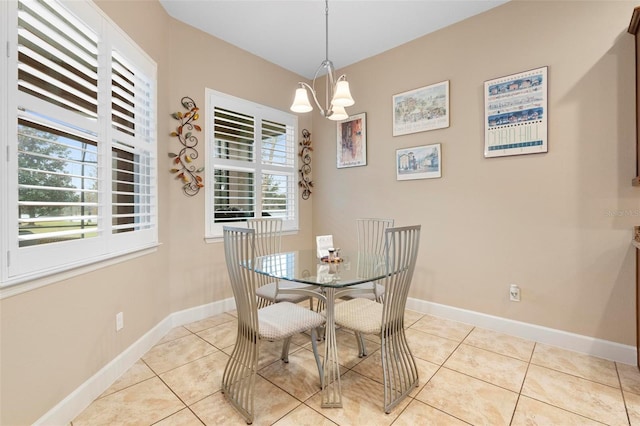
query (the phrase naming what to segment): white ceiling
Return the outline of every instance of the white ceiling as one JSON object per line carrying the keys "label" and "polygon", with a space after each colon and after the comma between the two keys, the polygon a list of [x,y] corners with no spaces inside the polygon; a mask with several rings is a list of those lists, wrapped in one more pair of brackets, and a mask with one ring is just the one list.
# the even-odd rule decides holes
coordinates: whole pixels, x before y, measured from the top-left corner
{"label": "white ceiling", "polygon": [[[325,58],[325,2],[321,0],[160,0],[161,4],[170,15],[175,18],[249,52],[309,79],[313,78],[315,72]],[[329,58],[338,69],[375,55],[507,2],[508,0],[330,0],[329,4]]]}

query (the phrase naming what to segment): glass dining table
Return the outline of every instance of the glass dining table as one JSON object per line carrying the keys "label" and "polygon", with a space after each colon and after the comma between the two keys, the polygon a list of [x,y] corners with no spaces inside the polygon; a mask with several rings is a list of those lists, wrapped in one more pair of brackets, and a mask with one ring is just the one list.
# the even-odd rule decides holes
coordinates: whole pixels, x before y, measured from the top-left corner
{"label": "glass dining table", "polygon": [[[323,290],[319,295],[320,300],[325,302],[326,309],[325,352],[322,383],[322,407],[342,407],[342,400],[338,353],[337,348],[334,312],[336,293],[351,286],[384,278],[386,269],[378,266],[383,265],[381,257],[356,252],[343,254],[337,261],[327,262],[317,258],[315,250],[300,250],[258,257],[254,261],[254,269],[257,273],[269,276],[277,279],[319,287]],[[302,293],[310,291],[299,286],[291,286],[281,285],[278,292],[287,292]]]}

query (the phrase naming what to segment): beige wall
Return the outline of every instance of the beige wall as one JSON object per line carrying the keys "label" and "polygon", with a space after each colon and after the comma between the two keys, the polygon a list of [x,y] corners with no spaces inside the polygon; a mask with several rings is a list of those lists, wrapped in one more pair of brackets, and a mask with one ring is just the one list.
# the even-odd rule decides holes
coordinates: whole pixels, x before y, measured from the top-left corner
{"label": "beige wall", "polygon": [[[340,234],[336,245],[347,248],[356,239],[352,224],[356,217],[393,217],[400,226],[418,223],[424,226],[418,264],[410,297],[635,346],[634,251],[630,244],[632,225],[640,224],[640,190],[630,186],[634,173],[634,81],[633,38],[626,31],[635,2],[609,1],[515,1],[342,70],[347,73],[356,103],[349,114],[367,112],[368,166],[348,169],[335,169],[335,125],[326,121],[314,120],[316,187],[313,232]],[[543,66],[549,66],[549,153],[487,159],[483,157],[483,81]],[[450,128],[392,137],[392,95],[445,80],[450,80],[451,123]],[[441,179],[396,181],[394,165],[395,149],[441,142],[443,162]],[[507,300],[510,282],[522,288],[522,301],[516,304]],[[606,212],[633,209],[634,216],[610,217]]]}
{"label": "beige wall", "polygon": [[[203,110],[206,87],[287,111],[299,76],[171,19],[157,1],[98,0],[99,7],[147,52],[158,63],[158,141],[160,246],[157,252],[18,295],[0,300],[1,354],[0,425],[27,425],[37,420],[171,313],[232,297],[228,284],[222,243],[206,244],[204,240],[204,192],[192,197],[185,196],[169,172],[171,165],[166,153],[177,150],[178,141],[168,136],[178,123],[169,114],[182,109],[179,99],[190,95]],[[301,233],[283,239],[283,246],[293,247],[311,239],[311,201],[300,201]],[[124,312],[125,328],[115,333],[115,314]],[[205,128],[199,142],[201,157],[194,163],[204,166]],[[311,116],[300,118],[300,128],[311,128]],[[204,114],[198,123],[204,128]]]}
{"label": "beige wall", "polygon": [[[170,224],[167,197],[167,177],[160,172],[159,211],[160,241],[164,243],[155,253],[81,275],[5,299],[0,300],[0,372],[1,376],[0,405],[0,425],[26,425],[32,423],[57,404],[162,320],[170,313],[169,290],[169,249],[168,240]],[[159,65],[159,117],[167,116],[168,104],[166,92],[168,77],[166,63],[168,34],[163,30],[169,18],[157,2],[127,2],[126,8],[119,2],[108,1],[100,3],[111,16]],[[125,327],[121,332],[115,333],[115,314],[124,311]],[[144,29],[139,27],[140,16],[146,16]]]}
{"label": "beige wall", "polygon": [[[314,235],[332,232],[342,248],[354,245],[353,219],[365,216],[394,217],[398,224],[423,224],[422,246],[412,296],[420,299],[592,336],[630,345],[634,344],[634,253],[629,245],[631,225],[638,224],[638,217],[608,217],[607,211],[639,209],[640,193],[629,185],[634,169],[633,38],[625,32],[634,4],[630,2],[514,2],[345,69],[357,104],[350,112],[367,112],[368,166],[348,169],[335,169],[335,124],[314,115],[300,115],[300,127],[312,129],[314,193],[309,201],[300,201],[301,232],[284,240],[286,248],[311,243]],[[100,0],[98,5],[159,63],[159,187],[160,247],[158,252],[0,301],[1,339],[1,389],[0,424],[29,424],[39,418],[169,314],[229,297],[221,243],[204,244],[204,193],[188,198],[171,178],[167,154],[178,143],[167,135],[176,124],[169,114],[180,109],[180,97],[189,95],[203,109],[205,86],[287,111],[298,76],[171,19],[157,2]],[[483,159],[483,81],[548,64],[549,68],[549,154]],[[446,129],[398,137],[391,136],[391,95],[447,79],[451,81],[451,126]],[[396,182],[394,164],[395,149],[442,142],[443,174],[442,179]],[[507,301],[508,283],[520,284],[523,300],[518,305]],[[115,333],[115,313],[125,312],[125,329]]]}
{"label": "beige wall", "polygon": [[[218,39],[213,38],[200,31],[172,19],[169,29],[171,36],[168,47],[172,58],[170,66],[170,81],[168,93],[172,109],[180,110],[180,99],[184,96],[191,96],[204,111],[205,103],[205,87],[282,110],[288,111],[296,85],[300,77]],[[171,226],[169,240],[170,260],[172,264],[170,273],[171,289],[171,311],[177,311],[230,297],[233,297],[228,283],[222,243],[204,244],[205,204],[204,192],[190,198],[185,197],[180,188],[180,184],[171,180],[167,194],[170,205]],[[287,248],[304,244],[312,238],[311,225],[311,212],[312,200],[303,201],[299,199],[300,231],[297,235],[285,237],[282,244]],[[200,164],[204,165],[205,123],[204,113],[199,122],[204,127],[198,142],[202,155]],[[168,119],[159,125],[167,134],[175,129],[176,120]],[[311,115],[299,119],[299,128],[311,128]],[[169,160],[161,155],[159,168],[170,168]],[[175,149],[176,141],[160,136],[161,144],[167,143]]]}

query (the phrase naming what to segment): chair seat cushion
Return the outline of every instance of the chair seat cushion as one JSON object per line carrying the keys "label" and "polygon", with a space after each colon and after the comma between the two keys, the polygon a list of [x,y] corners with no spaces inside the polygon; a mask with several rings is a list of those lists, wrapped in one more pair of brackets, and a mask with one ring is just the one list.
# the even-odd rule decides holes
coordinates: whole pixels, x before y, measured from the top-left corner
{"label": "chair seat cushion", "polygon": [[[284,293],[288,289],[303,289],[312,290],[316,287],[313,286],[282,280],[276,285],[276,282],[272,282],[261,286],[256,289],[256,296],[275,302],[289,301],[287,302],[297,303],[308,298],[309,296],[303,293]],[[276,298],[276,290],[277,286],[279,290]]]}
{"label": "chair seat cushion", "polygon": [[[385,290],[384,286],[376,283],[371,282],[363,283],[351,286],[345,288],[338,293],[339,297],[352,298],[358,297],[359,298],[364,298],[372,300],[375,300],[376,296],[375,295],[376,294],[379,297],[384,295]],[[374,284],[377,292],[374,295],[373,289]]]}
{"label": "chair seat cushion", "polygon": [[335,304],[335,323],[338,326],[367,334],[376,334],[380,333],[382,325],[383,304],[364,298],[357,298]]}
{"label": "chair seat cushion", "polygon": [[280,302],[265,307],[258,310],[259,331],[261,338],[269,340],[278,340],[286,338],[313,328],[321,327],[325,322],[325,318],[318,313],[298,305],[288,302]]}

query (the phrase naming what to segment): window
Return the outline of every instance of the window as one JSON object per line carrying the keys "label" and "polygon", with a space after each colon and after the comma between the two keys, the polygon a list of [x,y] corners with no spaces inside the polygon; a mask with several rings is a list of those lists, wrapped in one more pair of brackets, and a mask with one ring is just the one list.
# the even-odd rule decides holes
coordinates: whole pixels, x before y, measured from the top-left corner
{"label": "window", "polygon": [[240,225],[248,218],[266,216],[283,218],[283,230],[298,230],[296,149],[297,119],[294,115],[207,89],[207,128],[206,187],[206,238],[221,238],[223,225]]}
{"label": "window", "polygon": [[0,285],[5,286],[157,245],[156,187],[156,65],[89,1],[61,2],[46,0],[17,0],[0,4],[2,26],[8,29],[0,38],[7,51],[1,55],[0,92],[7,94],[0,99],[0,126],[2,134],[0,161],[4,163],[0,187],[2,220],[0,227],[3,252]]}

